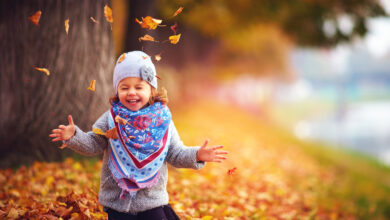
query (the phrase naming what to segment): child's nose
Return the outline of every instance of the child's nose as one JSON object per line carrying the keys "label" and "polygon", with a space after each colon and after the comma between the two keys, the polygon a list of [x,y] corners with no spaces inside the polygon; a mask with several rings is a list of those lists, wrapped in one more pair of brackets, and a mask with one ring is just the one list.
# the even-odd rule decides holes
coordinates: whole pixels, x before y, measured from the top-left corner
{"label": "child's nose", "polygon": [[130,88],[128,91],[128,95],[132,95],[136,93],[136,90],[134,88]]}

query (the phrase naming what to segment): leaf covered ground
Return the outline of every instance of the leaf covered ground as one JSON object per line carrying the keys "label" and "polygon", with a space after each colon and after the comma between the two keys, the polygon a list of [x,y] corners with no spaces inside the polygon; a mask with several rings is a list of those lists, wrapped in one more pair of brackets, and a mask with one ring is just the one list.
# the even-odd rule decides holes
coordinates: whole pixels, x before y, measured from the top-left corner
{"label": "leaf covered ground", "polygon": [[[248,114],[231,106],[207,103],[198,103],[185,108],[173,108],[173,119],[184,143],[189,146],[202,144],[206,137],[210,139],[210,146],[222,144],[229,153],[227,160],[221,164],[210,163],[200,170],[178,169],[171,167],[169,171],[168,190],[172,206],[182,219],[386,219],[390,218],[390,187],[389,169],[366,159],[341,152],[328,150],[300,142],[282,130],[274,127],[267,119]],[[60,163],[37,162],[28,167],[23,166],[16,170],[0,170],[0,219],[107,219],[106,215],[97,201],[97,194],[99,187],[101,161],[94,161],[68,159]]]}

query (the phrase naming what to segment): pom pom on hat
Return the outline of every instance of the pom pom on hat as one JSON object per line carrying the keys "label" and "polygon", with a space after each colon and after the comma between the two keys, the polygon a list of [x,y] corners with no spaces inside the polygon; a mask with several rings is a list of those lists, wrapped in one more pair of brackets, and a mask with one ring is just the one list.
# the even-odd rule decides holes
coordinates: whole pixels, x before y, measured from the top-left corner
{"label": "pom pom on hat", "polygon": [[154,65],[151,60],[150,56],[145,53],[141,51],[130,51],[132,52],[125,53],[120,56],[117,61],[114,69],[113,80],[114,90],[117,95],[117,89],[119,82],[125,78],[130,77],[135,77],[140,78],[149,83],[153,87],[157,89],[157,85],[156,70]]}

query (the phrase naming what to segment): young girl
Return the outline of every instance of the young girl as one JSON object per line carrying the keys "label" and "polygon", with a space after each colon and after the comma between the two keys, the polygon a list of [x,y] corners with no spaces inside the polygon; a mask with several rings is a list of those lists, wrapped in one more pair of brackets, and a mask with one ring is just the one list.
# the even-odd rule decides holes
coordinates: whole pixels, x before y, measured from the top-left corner
{"label": "young girl", "polygon": [[157,92],[157,82],[155,68],[149,56],[142,51],[132,51],[121,56],[118,60],[114,69],[113,80],[115,95],[110,100],[112,108],[101,116],[95,123],[92,131],[86,133],[79,129],[74,123],[71,115],[68,116],[69,125],[59,125],[57,129],[53,129],[49,136],[55,141],[63,141],[69,148],[83,155],[95,155],[103,153],[103,160],[99,198],[100,203],[108,214],[108,219],[179,219],[168,203],[168,194],[166,188],[168,175],[167,170],[167,162],[176,167],[199,169],[203,167],[206,162],[221,162],[227,158],[223,156],[227,151],[217,150],[224,146],[207,147],[207,139],[201,147],[188,147],[184,146],[173,123],[169,109],[166,105],[167,97],[165,92]]}

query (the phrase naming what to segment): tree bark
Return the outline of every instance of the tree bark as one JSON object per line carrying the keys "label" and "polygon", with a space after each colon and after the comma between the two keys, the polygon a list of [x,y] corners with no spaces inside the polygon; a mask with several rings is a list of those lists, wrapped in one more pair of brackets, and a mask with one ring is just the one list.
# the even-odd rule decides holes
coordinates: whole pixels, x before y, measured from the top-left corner
{"label": "tree bark", "polygon": [[[114,53],[110,25],[105,19],[103,9],[107,1],[99,0],[87,0],[83,1],[73,0],[62,1],[40,0],[2,0],[0,4],[0,70],[1,74],[0,87],[1,112],[0,117],[0,167],[9,167],[24,164],[29,164],[36,160],[44,160],[48,161],[59,160],[71,154],[71,150],[59,150],[60,143],[50,143],[49,133],[60,124],[67,124],[67,115],[72,114],[75,122],[80,128],[90,130],[93,122],[109,107],[108,98],[113,93],[112,84],[112,73],[114,62]],[[38,26],[34,25],[28,18],[38,10],[43,12]],[[91,80],[96,80],[96,92],[87,90]],[[50,76],[38,71],[33,67],[43,67],[50,70]],[[69,18],[69,35],[65,33],[64,21]],[[99,23],[94,23],[89,17],[95,18]]]}

